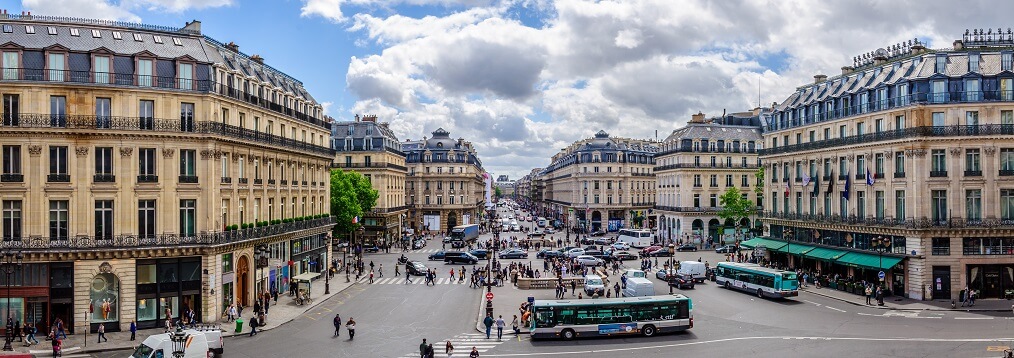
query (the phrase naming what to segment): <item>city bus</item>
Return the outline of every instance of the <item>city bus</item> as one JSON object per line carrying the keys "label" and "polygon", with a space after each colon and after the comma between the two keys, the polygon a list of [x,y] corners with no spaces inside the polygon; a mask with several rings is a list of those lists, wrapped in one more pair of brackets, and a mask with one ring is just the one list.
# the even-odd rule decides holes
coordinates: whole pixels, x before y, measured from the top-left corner
{"label": "city bus", "polygon": [[653,243],[651,232],[648,230],[623,229],[619,230],[616,242],[626,242],[630,246],[636,248],[642,248],[651,246]]}
{"label": "city bus", "polygon": [[793,296],[798,296],[798,289],[799,285],[796,273],[791,271],[784,271],[760,266],[756,264],[744,263],[720,262],[715,269],[715,282],[729,289],[735,289],[755,294],[759,297],[781,298]]}
{"label": "city bus", "polygon": [[692,302],[689,297],[678,294],[669,295],[598,299],[592,300],[535,300],[530,309],[533,316],[530,327],[530,336],[534,339],[547,339],[556,338],[571,339],[578,337],[640,335],[648,337],[658,334],[687,330],[693,327]]}

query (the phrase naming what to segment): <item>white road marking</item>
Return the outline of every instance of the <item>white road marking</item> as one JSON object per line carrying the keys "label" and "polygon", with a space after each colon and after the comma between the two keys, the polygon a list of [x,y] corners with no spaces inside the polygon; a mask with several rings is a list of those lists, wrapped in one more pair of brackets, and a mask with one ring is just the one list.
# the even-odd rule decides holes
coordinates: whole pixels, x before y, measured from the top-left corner
{"label": "white road marking", "polygon": [[664,348],[710,344],[737,341],[762,340],[770,340],[779,339],[783,340],[794,339],[800,339],[834,341],[856,341],[879,342],[951,342],[964,343],[987,342],[1001,342],[1014,340],[1012,337],[1000,338],[971,338],[967,339],[923,338],[870,338],[848,337],[788,337],[776,336],[774,337],[747,337],[731,338],[703,341],[650,346],[603,349],[598,349],[563,352],[516,353],[484,355],[488,357],[544,356],[555,355],[577,355],[593,353],[618,352],[641,350],[650,350]]}
{"label": "white road marking", "polygon": [[819,307],[823,305],[820,304],[812,301],[807,300],[803,300],[803,301],[808,303],[813,304]]}
{"label": "white road marking", "polygon": [[953,319],[966,320],[991,320],[995,318],[993,317],[956,317]]}
{"label": "white road marking", "polygon": [[840,312],[847,312],[844,310],[833,307],[827,306],[825,306],[826,308]]}

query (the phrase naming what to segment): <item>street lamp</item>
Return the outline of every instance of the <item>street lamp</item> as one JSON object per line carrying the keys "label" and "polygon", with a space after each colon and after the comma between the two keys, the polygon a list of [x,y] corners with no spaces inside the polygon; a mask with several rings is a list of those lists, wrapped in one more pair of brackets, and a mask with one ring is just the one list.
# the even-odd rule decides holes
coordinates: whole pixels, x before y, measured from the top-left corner
{"label": "street lamp", "polygon": [[[330,262],[325,262],[325,273],[324,271],[325,277],[325,295],[330,294],[330,290],[329,281],[331,267]],[[328,242],[333,244],[332,241],[332,235],[328,233],[327,238]],[[329,256],[333,253],[334,252],[328,252]],[[332,259],[328,256],[328,260]]]}
{"label": "street lamp", "polygon": [[[883,270],[883,263],[882,259],[883,253],[889,251],[892,243],[890,238],[881,236],[877,236],[877,237],[871,240],[871,245],[874,250],[878,252],[879,264],[880,270]],[[880,282],[881,289],[885,288],[884,283],[884,278],[880,276],[878,271],[878,279]],[[883,306],[882,296],[878,296],[878,304]]]}
{"label": "street lamp", "polygon": [[[9,249],[3,253],[2,271],[5,275],[7,290],[7,298],[6,311],[8,316],[8,320],[12,319],[10,307],[11,295],[12,277],[21,267],[24,255],[19,250],[16,254]],[[14,328],[12,324],[8,324],[5,337],[5,343],[3,347],[3,351],[13,351],[13,348],[11,344],[13,340]]]}
{"label": "street lamp", "polygon": [[787,258],[786,267],[791,269],[791,263],[788,261],[791,261],[791,238],[793,233],[793,229],[788,228],[783,231],[783,237],[786,241],[787,244],[786,248],[787,254]]}
{"label": "street lamp", "polygon": [[172,353],[173,357],[177,358],[181,358],[185,357],[188,335],[183,331],[182,326],[177,326],[176,332],[170,333],[170,339],[172,343]]}
{"label": "street lamp", "polygon": [[256,246],[255,250],[257,257],[257,265],[256,265],[260,272],[261,279],[265,280],[263,288],[268,284],[267,279],[263,271],[264,267],[268,266],[269,248],[264,244]]}

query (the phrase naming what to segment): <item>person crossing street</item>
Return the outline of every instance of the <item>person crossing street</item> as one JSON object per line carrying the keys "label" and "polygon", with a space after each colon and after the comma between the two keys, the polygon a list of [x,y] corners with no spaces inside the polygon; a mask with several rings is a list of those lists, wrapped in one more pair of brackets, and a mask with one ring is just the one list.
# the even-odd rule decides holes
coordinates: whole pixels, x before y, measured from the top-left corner
{"label": "person crossing street", "polygon": [[494,321],[490,314],[487,314],[487,315],[483,321],[483,323],[485,327],[486,339],[490,339],[491,331],[491,329],[494,323]]}
{"label": "person crossing street", "polygon": [[495,322],[497,329],[497,331],[498,341],[502,341],[502,338],[503,330],[505,326],[505,322],[502,317],[502,315],[499,315]]}
{"label": "person crossing street", "polygon": [[336,315],[333,320],[333,324],[335,329],[333,337],[339,337],[340,335],[340,331],[342,324],[342,318],[341,320],[340,314],[336,314]]}

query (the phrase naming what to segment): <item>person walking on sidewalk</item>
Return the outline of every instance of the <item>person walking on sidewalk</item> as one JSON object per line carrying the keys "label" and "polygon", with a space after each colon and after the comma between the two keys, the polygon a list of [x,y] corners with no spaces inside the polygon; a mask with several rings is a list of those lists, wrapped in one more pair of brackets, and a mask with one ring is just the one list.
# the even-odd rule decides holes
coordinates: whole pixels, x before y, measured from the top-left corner
{"label": "person walking on sidewalk", "polygon": [[515,315],[514,314],[512,324],[512,328],[514,332],[515,335],[519,335],[520,333],[518,317],[519,316]]}
{"label": "person walking on sidewalk", "polygon": [[340,314],[336,314],[336,315],[333,320],[334,332],[333,338],[334,337],[339,337],[340,335],[340,329],[342,324],[342,320],[340,316]]}
{"label": "person walking on sidewalk", "polygon": [[445,351],[446,353],[448,358],[450,358],[452,357],[454,348],[450,340],[447,340],[445,346]]}
{"label": "person walking on sidewalk", "polygon": [[98,342],[96,343],[101,343],[104,341],[108,342],[108,340],[105,336],[105,329],[104,324],[100,323],[97,330],[98,336]]}
{"label": "person walking on sidewalk", "polygon": [[406,277],[405,284],[413,283],[411,276],[412,276],[411,273],[408,268],[409,263],[406,263]]}
{"label": "person walking on sidewalk", "polygon": [[228,310],[228,314],[229,320],[230,323],[234,321],[237,316],[237,311],[236,304],[231,304]]}
{"label": "person walking on sidewalk", "polygon": [[374,282],[374,272],[371,270],[369,274],[369,284],[373,284]]}
{"label": "person walking on sidewalk", "polygon": [[350,318],[346,324],[346,327],[348,331],[350,337],[350,341],[354,339],[356,324],[353,318],[350,317]]}
{"label": "person walking on sidewalk", "polygon": [[33,324],[29,324],[27,325],[26,326],[26,346],[34,343],[35,344],[39,344],[39,342],[36,338],[37,329],[35,325]]}
{"label": "person walking on sidewalk", "polygon": [[135,341],[136,337],[137,328],[136,321],[132,320],[129,327],[129,330],[131,334],[130,337],[130,341]]}
{"label": "person walking on sidewalk", "polygon": [[427,350],[427,340],[424,338],[419,346],[420,358],[425,358],[425,357]]}
{"label": "person walking on sidewalk", "polygon": [[382,273],[383,268],[383,264],[381,262],[378,267],[377,272],[379,276],[379,278],[383,278],[383,271]]}
{"label": "person walking on sidewalk", "polygon": [[259,324],[258,321],[256,313],[251,319],[250,318],[249,324],[251,328],[251,333],[250,331],[249,337],[252,337],[258,333],[257,328]]}
{"label": "person walking on sidewalk", "polygon": [[395,264],[395,273],[396,277],[400,276],[400,269],[399,271],[400,265]]}
{"label": "person walking on sidewalk", "polygon": [[503,330],[505,326],[505,322],[502,317],[502,315],[499,315],[495,322],[497,329],[498,341],[502,341],[502,338]]}
{"label": "person walking on sidewalk", "polygon": [[491,316],[491,314],[486,314],[488,315],[484,318],[483,323],[485,327],[486,339],[490,339],[491,331],[491,329],[494,323],[494,319]]}
{"label": "person walking on sidewalk", "polygon": [[873,290],[871,285],[867,285],[864,292],[866,297],[866,304],[868,305],[872,305],[871,300],[872,302],[873,294]]}
{"label": "person walking on sidewalk", "polygon": [[56,335],[54,335],[54,338],[58,338],[62,335],[63,339],[67,339],[67,337],[62,319],[58,318],[57,317],[56,324],[57,329],[56,331]]}

